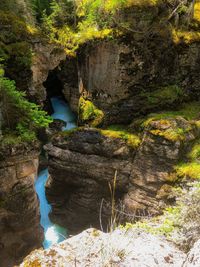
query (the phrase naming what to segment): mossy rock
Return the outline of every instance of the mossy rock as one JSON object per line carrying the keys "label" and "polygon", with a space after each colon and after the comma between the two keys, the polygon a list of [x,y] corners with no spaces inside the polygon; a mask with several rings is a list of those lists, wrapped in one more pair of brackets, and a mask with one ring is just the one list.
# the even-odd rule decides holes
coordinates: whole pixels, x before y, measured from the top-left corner
{"label": "mossy rock", "polygon": [[188,158],[192,160],[199,160],[200,158],[200,140],[198,139],[194,144],[192,147],[191,151],[188,153]]}
{"label": "mossy rock", "polygon": [[196,179],[200,179],[200,163],[198,162],[189,162],[187,163],[183,163],[176,166],[176,172],[177,176],[181,178],[182,179],[190,179],[194,180]]}
{"label": "mossy rock", "polygon": [[137,148],[140,145],[141,141],[141,140],[138,135],[132,133],[127,130],[127,128],[123,128],[122,126],[114,125],[112,126],[111,126],[106,129],[99,129],[99,132],[103,135],[111,138],[115,138],[124,140],[127,144],[129,146],[133,148]]}
{"label": "mossy rock", "polygon": [[153,106],[157,105],[162,104],[162,105],[171,104],[178,100],[180,101],[181,97],[182,99],[184,95],[183,89],[176,85],[169,85],[167,86],[161,87],[156,90],[157,91],[151,92],[146,92],[141,94],[141,96],[143,96],[147,98],[147,101],[148,105]]}
{"label": "mossy rock", "polygon": [[136,121],[137,125],[143,129],[148,126],[154,121],[156,121],[160,120],[160,123],[166,124],[168,119],[169,120],[176,119],[176,118],[181,117],[189,121],[197,127],[198,127],[198,119],[200,115],[200,105],[199,101],[194,101],[196,102],[192,102],[184,104],[181,106],[180,106],[178,110],[166,111],[165,111],[158,113],[152,113],[147,116],[144,118],[139,119]]}
{"label": "mossy rock", "polygon": [[191,124],[186,120],[179,116],[175,117],[177,118],[169,119],[164,119],[152,121],[150,122],[148,127],[147,130],[148,131],[153,135],[162,137],[172,142],[190,140],[194,140],[193,130],[193,125]]}
{"label": "mossy rock", "polygon": [[92,101],[85,99],[82,97],[80,97],[79,102],[79,119],[81,123],[91,125],[89,126],[95,127],[99,126],[103,121],[104,117],[104,115],[103,111],[97,108],[92,102]]}

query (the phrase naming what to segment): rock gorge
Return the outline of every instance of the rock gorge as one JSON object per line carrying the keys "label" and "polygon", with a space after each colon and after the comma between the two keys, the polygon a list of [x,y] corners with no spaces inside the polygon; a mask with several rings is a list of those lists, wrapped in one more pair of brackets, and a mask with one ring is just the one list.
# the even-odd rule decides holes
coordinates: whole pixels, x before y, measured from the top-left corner
{"label": "rock gorge", "polygon": [[[112,212],[111,189],[115,176],[116,182],[114,191],[115,203],[119,223],[132,222],[138,219],[160,215],[165,208],[176,203],[176,197],[173,192],[175,187],[188,187],[187,182],[199,177],[197,173],[184,172],[179,165],[189,163],[199,165],[199,154],[194,160],[189,156],[194,147],[199,141],[199,129],[200,109],[199,105],[200,87],[199,66],[200,52],[199,24],[193,26],[192,1],[184,1],[185,11],[176,12],[171,16],[180,1],[161,1],[157,4],[134,5],[119,12],[117,19],[112,27],[117,29],[113,36],[86,41],[80,44],[75,56],[66,52],[62,44],[48,40],[47,36],[29,29],[26,24],[16,22],[16,17],[10,16],[8,20],[1,12],[0,20],[2,31],[0,38],[2,49],[9,56],[4,67],[6,77],[15,80],[18,91],[25,91],[29,100],[38,104],[50,114],[52,113],[51,97],[58,95],[68,102],[72,110],[77,116],[78,127],[72,131],[61,132],[58,128],[42,129],[37,133],[42,142],[40,145],[36,142],[11,145],[4,142],[4,136],[0,136],[1,145],[0,152],[0,265],[7,267],[18,263],[31,251],[42,246],[43,234],[40,224],[39,204],[34,187],[38,171],[40,151],[45,151],[49,163],[40,161],[40,167],[48,165],[49,177],[46,187],[47,198],[52,207],[51,221],[68,229],[69,234],[76,234],[90,227],[108,229]],[[174,262],[164,256],[161,260],[156,254],[157,265],[149,266],[177,266],[186,258],[186,254],[173,247],[174,255]],[[34,261],[43,266],[54,251],[36,251],[27,258],[28,265],[25,260],[22,266],[33,266]],[[0,131],[7,117],[0,100],[0,116]],[[70,246],[66,241],[55,249],[56,253],[60,249],[67,250]],[[26,20],[35,20],[25,7]],[[16,28],[15,22],[20,24],[20,36]],[[190,250],[199,236],[188,245]],[[115,266],[129,266],[128,259],[124,264]],[[48,257],[40,262],[46,252]],[[13,36],[8,34],[10,29],[14,32]],[[98,231],[97,236],[105,235]],[[143,236],[152,242],[151,237]],[[19,58],[23,58],[22,62],[18,62]],[[188,262],[182,266],[190,266]],[[176,262],[176,252],[179,258]],[[28,61],[31,53],[31,62]],[[55,259],[59,258],[59,252]]]}
{"label": "rock gorge", "polygon": [[1,235],[0,242],[1,247],[0,252],[1,266],[12,266],[18,261],[23,259],[24,255],[29,253],[34,248],[40,247],[43,237],[43,233],[39,223],[40,219],[39,208],[38,202],[34,186],[35,179],[38,167],[39,147],[37,143],[27,146],[23,145],[19,145],[15,147],[9,147],[1,146],[0,157],[0,177],[1,181],[0,198],[0,231]]}

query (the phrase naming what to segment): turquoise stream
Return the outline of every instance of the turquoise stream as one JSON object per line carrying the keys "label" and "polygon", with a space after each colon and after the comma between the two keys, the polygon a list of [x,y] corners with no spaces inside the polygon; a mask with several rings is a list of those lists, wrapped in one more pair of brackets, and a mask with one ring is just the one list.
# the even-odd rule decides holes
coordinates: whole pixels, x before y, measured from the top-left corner
{"label": "turquoise stream", "polygon": [[[40,214],[41,216],[40,223],[44,230],[44,234],[45,238],[44,239],[43,246],[45,249],[50,247],[53,244],[58,243],[62,241],[67,238],[67,233],[66,229],[58,225],[52,223],[49,218],[49,214],[51,211],[51,206],[48,202],[46,198],[45,191],[45,185],[47,181],[48,177],[48,169],[43,169],[39,174],[38,178],[35,183],[35,186],[36,192],[39,198],[40,206]],[[55,119],[59,119],[64,121],[67,123],[65,127],[62,128],[62,130],[68,130],[72,129],[76,127],[75,118],[74,114],[73,113],[65,101],[61,100],[63,99],[59,97],[52,97],[51,100],[54,112],[51,116]]]}

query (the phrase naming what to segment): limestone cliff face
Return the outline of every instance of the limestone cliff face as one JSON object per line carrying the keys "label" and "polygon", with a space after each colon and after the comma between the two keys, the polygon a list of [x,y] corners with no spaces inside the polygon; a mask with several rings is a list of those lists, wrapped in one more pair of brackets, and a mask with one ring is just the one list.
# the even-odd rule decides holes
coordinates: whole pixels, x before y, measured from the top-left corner
{"label": "limestone cliff face", "polygon": [[[101,135],[96,129],[84,129],[75,133],[68,137],[59,136],[54,138],[51,144],[45,146],[49,156],[49,165],[50,179],[47,188],[47,195],[53,209],[52,220],[65,225],[70,232],[76,232],[91,225],[99,226],[99,209],[102,199],[109,202],[110,198],[109,183],[113,185],[113,180],[116,170],[118,170],[117,177],[116,196],[119,200],[124,193],[128,190],[128,185],[133,155],[135,154],[135,150],[127,146],[124,140],[114,139]],[[110,208],[106,208],[103,204],[102,219],[110,214]]]}
{"label": "limestone cliff face", "polygon": [[62,61],[61,63],[55,71],[56,74],[62,85],[62,91],[64,95],[65,98],[69,104],[73,112],[77,113],[78,109],[79,98],[80,96],[78,85],[78,72],[79,74],[77,58],[69,57],[67,57],[66,60]]}
{"label": "limestone cliff face", "polygon": [[64,51],[61,47],[55,47],[54,45],[50,44],[35,43],[33,46],[34,54],[33,58],[32,59],[31,70],[32,74],[28,85],[28,94],[31,98],[32,99],[41,104],[46,100],[46,90],[43,84],[47,79],[49,72],[50,71],[56,68],[61,62],[63,60],[67,57]]}
{"label": "limestone cliff face", "polygon": [[[173,173],[174,167],[184,156],[190,144],[196,138],[196,129],[189,124],[191,123],[180,117],[163,124],[162,120],[154,121],[148,125],[141,136],[142,141],[139,148],[131,148],[123,139],[105,136],[95,129],[81,129],[67,135],[61,134],[53,138],[52,143],[45,146],[49,156],[49,166],[50,178],[47,189],[48,198],[53,207],[52,220],[58,222],[66,227],[71,232],[76,232],[91,225],[99,226],[99,213],[103,198],[105,202],[103,205],[102,216],[105,224],[108,224],[108,219],[111,211],[109,183],[112,185],[115,172],[117,170],[117,180],[115,189],[116,207],[119,211],[119,217],[129,219],[135,219],[134,215],[157,214],[168,204],[174,199],[170,197],[171,189],[175,182],[169,177]],[[185,133],[180,139],[172,140],[164,135],[166,129],[170,131],[180,126],[184,129]],[[161,135],[156,135],[158,131]],[[123,215],[125,210],[126,216]]]}
{"label": "limestone cliff face", "polygon": [[9,267],[18,262],[33,249],[41,246],[43,235],[39,225],[40,218],[38,201],[34,187],[35,179],[37,175],[38,161],[38,144],[36,143],[30,145],[20,145],[11,147],[1,145],[0,156],[0,257],[1,261],[0,262],[2,267]]}
{"label": "limestone cliff face", "polygon": [[[188,121],[180,117],[170,120],[166,123],[161,120],[151,122],[145,130],[142,143],[137,152],[133,162],[129,182],[129,188],[128,192],[125,196],[124,201],[127,211],[132,214],[136,211],[142,214],[154,214],[159,213],[164,206],[164,203],[172,204],[173,200],[173,196],[170,198],[171,191],[174,184],[172,177],[174,168],[184,157],[186,155],[191,143],[197,137],[197,133]],[[179,127],[183,127],[184,135],[179,139],[173,140],[164,134],[166,130],[178,129]],[[156,134],[160,131],[161,134]],[[187,129],[191,129],[188,132]]]}
{"label": "limestone cliff face", "polygon": [[[113,41],[103,41],[92,44],[85,45],[80,51],[79,56],[79,65],[80,93],[90,100],[105,113],[104,124],[123,123],[129,123],[133,118],[163,109],[172,109],[181,103],[181,101],[195,99],[199,96],[199,90],[200,80],[198,76],[199,62],[199,43],[194,43],[189,45],[182,42],[178,44],[174,43],[172,32],[167,27],[159,25],[155,26],[152,24],[147,32],[145,30],[138,36],[133,33]],[[170,100],[166,98],[152,101],[151,94],[158,91],[161,96],[170,86],[180,88],[179,97],[170,96]]]}

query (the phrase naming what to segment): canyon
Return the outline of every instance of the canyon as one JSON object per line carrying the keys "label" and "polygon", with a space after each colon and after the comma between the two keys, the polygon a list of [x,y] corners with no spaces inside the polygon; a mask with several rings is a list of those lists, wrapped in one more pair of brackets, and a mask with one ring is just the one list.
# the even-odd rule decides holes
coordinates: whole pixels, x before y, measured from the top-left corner
{"label": "canyon", "polygon": [[[175,31],[174,21],[163,23],[167,13],[173,11],[165,4],[147,7],[133,7],[121,12],[116,23],[124,22],[119,28],[124,34],[118,33],[112,38],[95,39],[81,44],[74,55],[66,54],[66,49],[60,44],[47,41],[46,37],[38,35],[19,36],[17,41],[10,38],[6,45],[19,42],[26,42],[31,50],[31,64],[22,69],[13,67],[17,56],[12,54],[5,68],[5,76],[14,80],[19,91],[25,91],[28,100],[37,104],[55,119],[49,126],[38,129],[37,136],[40,141],[26,142],[19,144],[12,144],[4,142],[3,127],[7,119],[3,104],[4,99],[0,100],[0,266],[9,267],[22,262],[23,258],[33,251],[20,266],[47,266],[52,258],[58,266],[74,266],[74,257],[77,258],[77,266],[103,266],[98,257],[94,256],[100,247],[108,243],[110,236],[114,239],[123,238],[124,230],[117,230],[112,233],[105,233],[89,228],[94,227],[106,232],[113,227],[113,211],[117,219],[117,224],[134,223],[143,219],[160,216],[167,207],[174,207],[177,198],[174,192],[178,188],[190,188],[189,183],[199,178],[198,174],[181,170],[181,164],[193,164],[199,167],[199,154],[195,158],[190,156],[195,145],[199,143],[200,108],[199,104],[200,90],[199,64],[200,54],[200,39],[189,40]],[[156,251],[150,266],[188,266],[193,252],[198,245],[199,233],[189,241],[187,249],[178,248],[163,237],[156,237],[142,230],[136,231],[130,230],[132,237],[136,238],[135,243],[131,243],[132,250],[136,252],[139,242],[143,248],[146,241],[151,248],[157,241],[163,249],[161,257]],[[46,250],[35,250],[41,247],[44,240],[45,230],[40,224],[41,209],[35,188],[39,171],[48,168],[44,191],[51,209],[49,216],[51,225],[58,225],[66,229],[68,235],[78,235]],[[69,105],[64,111],[71,115],[66,122],[62,117],[63,109],[55,116],[55,99],[60,99]],[[86,244],[84,249],[95,245],[91,262],[87,263],[89,253],[83,257],[80,252],[83,248],[76,245],[82,240]],[[114,266],[129,266],[136,263],[129,257],[121,257],[119,253]],[[188,17],[180,12],[178,25],[186,25]],[[142,256],[134,255],[144,266],[144,249]],[[9,29],[7,25],[2,24],[3,31],[7,36]],[[191,1],[185,1],[189,11],[191,7]],[[58,261],[63,254],[66,260]],[[70,252],[62,254],[61,250]],[[131,30],[126,28],[127,22]],[[68,260],[73,254],[72,261]]]}

